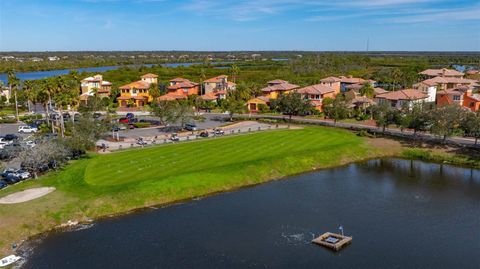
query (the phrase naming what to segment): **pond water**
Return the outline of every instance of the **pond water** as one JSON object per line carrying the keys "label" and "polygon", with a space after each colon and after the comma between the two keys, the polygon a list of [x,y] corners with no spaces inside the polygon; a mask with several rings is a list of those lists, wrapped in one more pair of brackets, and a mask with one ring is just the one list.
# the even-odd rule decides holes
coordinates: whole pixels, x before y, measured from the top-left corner
{"label": "pond water", "polygon": [[[103,72],[111,70],[115,70],[124,66],[103,66],[101,67],[74,68],[70,69],[61,69],[45,71],[21,72],[16,73],[17,77],[21,80],[32,80],[43,79],[45,78],[68,74],[72,70],[77,70],[79,73],[84,72]],[[199,63],[166,63],[161,65],[165,67],[187,67],[191,66],[195,64],[201,64]],[[0,81],[4,81],[3,82],[5,86],[7,83],[7,73],[0,73]],[[145,64],[144,66],[150,67],[154,66],[154,64]],[[135,65],[131,65],[128,67],[135,67]]]}
{"label": "pond water", "polygon": [[[480,171],[443,165],[396,159],[382,159],[301,175],[291,178],[158,209],[147,210],[116,218],[99,221],[90,228],[76,231],[50,234],[35,247],[24,268],[384,268],[479,268],[480,254]],[[309,243],[316,236],[327,231],[336,232],[342,224],[346,234],[353,236],[353,243],[338,253]]]}

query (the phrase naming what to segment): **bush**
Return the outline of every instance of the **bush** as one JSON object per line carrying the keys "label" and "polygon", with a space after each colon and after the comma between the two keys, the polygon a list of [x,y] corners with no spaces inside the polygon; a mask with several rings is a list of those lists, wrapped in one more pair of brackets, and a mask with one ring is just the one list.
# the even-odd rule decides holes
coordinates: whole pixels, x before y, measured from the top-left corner
{"label": "bush", "polygon": [[149,122],[136,122],[138,123],[134,123],[135,128],[143,128],[150,127],[151,125],[151,123]]}
{"label": "bush", "polygon": [[39,114],[31,114],[33,115],[28,115],[20,116],[19,119],[24,122],[28,124],[32,123],[35,120],[44,118],[43,117],[43,116]]}
{"label": "bush", "polygon": [[15,123],[17,122],[16,118],[2,118],[4,119],[0,119],[0,123]]}

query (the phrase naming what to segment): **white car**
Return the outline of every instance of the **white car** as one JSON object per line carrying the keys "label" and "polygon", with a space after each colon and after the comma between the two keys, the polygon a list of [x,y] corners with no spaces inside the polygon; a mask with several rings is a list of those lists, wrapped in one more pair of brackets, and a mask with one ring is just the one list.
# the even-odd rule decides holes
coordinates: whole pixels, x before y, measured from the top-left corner
{"label": "white car", "polygon": [[29,126],[20,126],[18,130],[19,133],[35,133],[39,130],[37,128]]}
{"label": "white car", "polygon": [[32,148],[36,146],[36,143],[33,141],[26,141],[25,144],[26,146]]}
{"label": "white car", "polygon": [[13,143],[13,141],[8,141],[3,138],[0,138],[0,149],[3,149],[5,146]]}

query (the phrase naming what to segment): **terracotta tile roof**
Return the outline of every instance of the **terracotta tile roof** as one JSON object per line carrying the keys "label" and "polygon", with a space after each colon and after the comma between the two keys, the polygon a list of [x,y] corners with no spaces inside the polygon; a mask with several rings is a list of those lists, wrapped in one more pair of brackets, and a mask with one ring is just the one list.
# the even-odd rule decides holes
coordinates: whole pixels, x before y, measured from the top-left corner
{"label": "terracotta tile roof", "polygon": [[275,84],[262,89],[260,90],[266,93],[272,92],[275,91],[286,91],[293,90],[299,88],[299,86],[294,84],[291,84],[287,82],[285,83],[279,84]]}
{"label": "terracotta tile roof", "polygon": [[189,80],[184,78],[178,77],[177,78],[171,79],[170,82],[180,82],[189,81]]}
{"label": "terracotta tile roof", "polygon": [[437,95],[454,95],[461,96],[465,93],[460,90],[454,89],[447,89],[445,90],[441,90],[437,92]]}
{"label": "terracotta tile roof", "polygon": [[374,94],[376,95],[385,93],[389,92],[385,90],[385,89],[377,87],[378,88],[374,88]]}
{"label": "terracotta tile roof", "polygon": [[133,99],[131,97],[127,96],[120,96],[116,99],[119,100],[128,100]]}
{"label": "terracotta tile roof", "polygon": [[274,79],[276,80],[268,81],[267,84],[281,84],[288,83],[287,81],[279,79]]}
{"label": "terracotta tile roof", "polygon": [[157,78],[158,76],[158,75],[150,73],[148,73],[143,75],[142,74],[141,78]]}
{"label": "terracotta tile roof", "polygon": [[221,76],[214,77],[206,80],[203,82],[212,83],[218,83],[222,82],[222,79],[227,78],[229,78],[225,75],[219,75]]}
{"label": "terracotta tile roof", "polygon": [[478,82],[476,80],[459,78],[455,77],[442,77],[438,76],[433,78],[425,80],[419,83],[423,83],[427,85],[432,86],[440,84],[449,84],[447,83],[456,84],[474,84]]}
{"label": "terracotta tile roof", "polygon": [[173,85],[169,85],[167,88],[170,90],[174,90],[182,88],[191,88],[196,87],[200,84],[186,80],[186,81],[179,82],[175,82],[177,83]]}
{"label": "terracotta tile roof", "polygon": [[296,91],[301,94],[307,94],[322,95],[328,93],[335,92],[335,90],[328,86],[321,84],[315,84],[317,85],[306,86],[308,87],[301,88],[297,90]]}
{"label": "terracotta tile roof", "polygon": [[325,83],[331,83],[340,82],[340,78],[336,77],[326,77],[328,78],[321,79],[320,82]]}
{"label": "terracotta tile roof", "polygon": [[355,98],[351,100],[351,103],[356,104],[361,104],[366,103],[371,104],[375,104],[375,102],[371,99],[367,97],[363,96],[356,96]]}
{"label": "terracotta tile roof", "polygon": [[150,83],[140,80],[119,87],[119,89],[129,89],[133,88],[138,89],[149,89],[150,85]]}
{"label": "terracotta tile roof", "polygon": [[174,93],[170,93],[163,95],[158,98],[159,100],[164,101],[171,101],[176,100],[187,99],[187,97],[183,95],[179,95]]}
{"label": "terracotta tile roof", "polygon": [[393,100],[415,100],[424,99],[428,97],[429,96],[425,94],[420,91],[412,89],[405,89],[403,90],[393,91],[382,94],[377,95],[376,98],[382,99]]}
{"label": "terracotta tile roof", "polygon": [[462,76],[465,74],[463,73],[452,69],[448,69],[444,68],[442,69],[427,69],[419,73],[419,74],[423,75],[432,76],[432,77],[437,76]]}
{"label": "terracotta tile roof", "polygon": [[205,94],[200,96],[201,99],[204,100],[216,100],[217,98],[217,97],[213,92],[209,92]]}
{"label": "terracotta tile roof", "polygon": [[466,74],[471,75],[475,75],[480,73],[480,71],[478,70],[470,70],[466,71]]}
{"label": "terracotta tile roof", "polygon": [[355,83],[354,84],[350,84],[345,86],[346,89],[350,89],[357,90],[361,89],[363,86],[363,84]]}
{"label": "terracotta tile roof", "polygon": [[348,84],[362,84],[366,82],[367,81],[361,78],[357,78],[351,77],[339,76],[340,82]]}
{"label": "terracotta tile roof", "polygon": [[480,102],[480,94],[474,94],[467,96],[467,97],[472,99],[477,102]]}

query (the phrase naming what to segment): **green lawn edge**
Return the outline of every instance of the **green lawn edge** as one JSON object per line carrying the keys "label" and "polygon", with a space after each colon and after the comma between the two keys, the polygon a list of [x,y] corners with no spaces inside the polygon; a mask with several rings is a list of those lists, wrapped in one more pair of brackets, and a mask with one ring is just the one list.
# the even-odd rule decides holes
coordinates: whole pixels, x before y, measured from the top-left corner
{"label": "green lawn edge", "polygon": [[50,173],[37,180],[32,180],[0,191],[0,196],[36,186],[54,186],[58,190],[46,196],[29,202],[12,205],[0,205],[0,216],[4,221],[0,223],[0,253],[5,255],[11,252],[9,248],[10,244],[49,230],[69,220],[86,221],[125,213],[136,209],[178,202],[183,200],[241,188],[309,171],[331,167],[382,156],[382,151],[368,145],[365,139],[345,130],[323,127],[308,127],[300,129],[277,130],[170,145],[157,146],[150,148],[131,150],[102,155],[92,154],[85,158],[73,162],[59,171]]}

